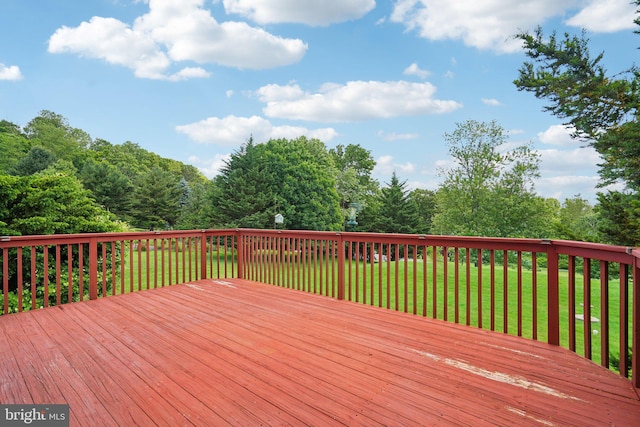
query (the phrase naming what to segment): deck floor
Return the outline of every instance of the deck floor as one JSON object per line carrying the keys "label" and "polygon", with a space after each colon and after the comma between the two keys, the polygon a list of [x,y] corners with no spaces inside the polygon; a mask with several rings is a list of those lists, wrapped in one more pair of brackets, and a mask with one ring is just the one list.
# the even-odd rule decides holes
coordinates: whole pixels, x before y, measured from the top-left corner
{"label": "deck floor", "polygon": [[238,279],[203,281],[0,317],[0,403],[70,404],[71,425],[157,426],[278,425],[445,425],[640,426],[640,401],[630,382],[564,349],[542,343]]}

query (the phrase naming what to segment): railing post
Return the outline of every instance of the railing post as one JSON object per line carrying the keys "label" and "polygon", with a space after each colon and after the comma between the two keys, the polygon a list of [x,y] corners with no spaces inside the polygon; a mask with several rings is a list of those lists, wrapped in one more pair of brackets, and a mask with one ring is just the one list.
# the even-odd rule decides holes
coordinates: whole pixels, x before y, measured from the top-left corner
{"label": "railing post", "polygon": [[242,234],[240,230],[236,229],[235,231],[235,235],[237,243],[237,260],[238,278],[243,280],[244,276],[244,257],[243,255],[244,251],[243,242],[243,238]]}
{"label": "railing post", "polygon": [[201,266],[200,279],[207,279],[207,251],[208,247],[206,230],[202,230],[201,243]]}
{"label": "railing post", "polygon": [[89,294],[90,300],[96,300],[98,295],[97,286],[98,254],[98,247],[97,249],[98,241],[94,236],[89,239]]}
{"label": "railing post", "polygon": [[632,384],[636,389],[640,389],[640,304],[640,251],[633,251],[633,268],[632,313]]}
{"label": "railing post", "polygon": [[552,244],[551,241],[544,241],[542,242],[549,245],[547,251],[548,289],[548,343],[554,345],[560,345],[559,304],[559,268],[558,253],[556,249]]}
{"label": "railing post", "polygon": [[337,234],[338,266],[338,288],[337,297],[340,301],[345,299],[345,256],[344,239],[342,234]]}

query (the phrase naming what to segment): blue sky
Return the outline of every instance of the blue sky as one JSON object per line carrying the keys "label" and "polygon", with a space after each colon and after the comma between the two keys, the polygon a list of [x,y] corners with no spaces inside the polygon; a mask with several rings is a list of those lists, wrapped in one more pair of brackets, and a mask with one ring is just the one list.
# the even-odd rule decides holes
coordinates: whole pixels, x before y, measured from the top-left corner
{"label": "blue sky", "polygon": [[321,139],[328,146],[359,144],[370,151],[377,162],[373,177],[385,184],[394,170],[412,188],[436,189],[441,179],[437,169],[451,165],[443,135],[465,120],[496,121],[509,133],[509,144],[532,142],[541,155],[541,178],[535,184],[539,195],[561,199],[579,194],[595,202],[598,155],[579,141],[572,141],[559,120],[542,111],[543,103],[528,93],[518,92],[513,83],[526,56],[511,35],[540,26],[546,31],[577,33],[586,28],[594,52],[605,51],[604,65],[612,75],[629,67],[635,60],[640,39],[633,32],[634,6],[627,0],[219,0],[2,0],[0,7],[0,118],[24,126],[43,109],[66,116],[71,125],[117,145],[128,140],[160,155],[195,165],[211,178],[229,155],[252,135],[256,143],[279,137],[294,138],[302,134]]}

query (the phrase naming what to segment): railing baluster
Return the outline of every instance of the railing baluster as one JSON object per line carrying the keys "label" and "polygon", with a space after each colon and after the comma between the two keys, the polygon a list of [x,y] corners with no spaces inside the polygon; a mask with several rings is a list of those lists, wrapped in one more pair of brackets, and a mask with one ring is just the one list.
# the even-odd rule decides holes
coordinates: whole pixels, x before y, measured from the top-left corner
{"label": "railing baluster", "polygon": [[590,360],[592,359],[592,342],[591,319],[591,267],[589,258],[584,258],[583,275],[583,317],[584,315],[583,324],[584,346],[584,356]]}
{"label": "railing baluster", "polygon": [[538,285],[537,274],[537,252],[532,252],[531,257],[532,255],[532,338],[536,341],[538,338],[538,298],[537,289]]}
{"label": "railing baluster", "polygon": [[620,264],[620,275],[619,279],[620,293],[619,309],[620,313],[619,340],[619,369],[621,374],[628,379],[630,367],[627,357],[629,350],[629,334],[628,330],[629,320],[629,312],[628,308],[629,294],[629,266],[626,264]]}
{"label": "railing baluster", "polygon": [[43,304],[44,308],[49,306],[49,259],[48,246],[46,243],[43,247],[43,283],[44,289]]}
{"label": "railing baluster", "polygon": [[478,322],[478,328],[483,328],[483,312],[482,307],[483,309],[482,300],[483,295],[482,286],[482,266],[483,262],[482,255],[482,250],[477,248],[477,257],[478,261],[477,262],[478,266],[477,275],[478,279],[477,294],[477,300]]}
{"label": "railing baluster", "polygon": [[522,337],[523,323],[523,284],[522,261],[522,252],[518,250],[517,255],[517,318],[517,335]]}
{"label": "railing baluster", "polygon": [[3,287],[3,314],[8,314],[9,310],[8,304],[9,284],[9,271],[8,267],[9,259],[9,248],[3,248],[2,255]]}
{"label": "railing baluster", "polygon": [[496,287],[495,262],[495,250],[491,248],[490,253],[490,288],[491,292],[490,315],[490,330],[495,332],[496,302],[495,291]]}
{"label": "railing baluster", "polygon": [[600,315],[601,329],[600,327],[601,347],[601,365],[606,368],[609,368],[609,264],[604,261],[600,261],[600,305],[601,303]]}
{"label": "railing baluster", "polygon": [[36,258],[37,260],[36,253],[36,247],[31,245],[30,252],[31,279],[31,309],[33,310],[37,309],[37,287]]}

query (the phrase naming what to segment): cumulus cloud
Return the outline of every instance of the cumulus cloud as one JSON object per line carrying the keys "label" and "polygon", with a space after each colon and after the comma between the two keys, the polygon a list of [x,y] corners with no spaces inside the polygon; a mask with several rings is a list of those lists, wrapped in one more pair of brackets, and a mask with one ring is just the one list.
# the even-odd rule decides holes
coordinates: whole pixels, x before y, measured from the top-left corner
{"label": "cumulus cloud", "polygon": [[586,170],[597,171],[597,165],[603,161],[600,155],[591,147],[581,147],[571,150],[548,149],[542,150],[537,150],[541,157],[541,170],[557,173],[559,171],[566,173],[571,172],[575,173]]}
{"label": "cumulus cloud", "polygon": [[223,4],[227,13],[235,13],[261,24],[284,23],[300,23],[313,26],[324,26],[334,23],[357,19],[363,16],[374,8],[376,4],[375,0],[305,0],[303,7],[299,0],[223,0]]}
{"label": "cumulus cloud", "polygon": [[13,65],[11,66],[7,66],[4,64],[0,63],[0,80],[9,80],[13,81],[22,79],[23,76],[18,66]]}
{"label": "cumulus cloud", "polygon": [[199,169],[203,174],[209,178],[212,178],[219,174],[221,169],[226,165],[230,158],[230,154],[216,154],[213,159],[201,159],[196,156],[190,156],[188,160],[191,164]]}
{"label": "cumulus cloud", "polygon": [[632,29],[636,27],[634,20],[636,9],[634,3],[629,0],[591,0],[587,6],[571,18],[566,21],[566,24],[580,28],[585,28],[594,32],[614,32]]}
{"label": "cumulus cloud", "polygon": [[547,176],[543,176],[536,181],[536,191],[545,197],[552,197],[561,201],[579,194],[583,197],[587,198],[591,203],[595,203],[596,199],[596,195],[594,189],[599,181],[598,176],[586,175],[579,175]]}
{"label": "cumulus cloud", "polygon": [[200,143],[213,144],[225,146],[238,146],[252,137],[257,142],[262,142],[274,138],[285,138],[292,139],[301,136],[319,139],[326,143],[338,136],[334,128],[324,128],[312,130],[303,127],[285,126],[273,126],[270,121],[258,116],[240,117],[231,115],[223,118],[211,117],[191,124],[176,126],[176,131],[187,135],[191,139]]}
{"label": "cumulus cloud", "polygon": [[408,75],[414,75],[422,79],[423,79],[427,78],[430,74],[430,72],[426,70],[420,69],[420,67],[415,63],[414,63],[409,66],[403,71],[403,74]]}
{"label": "cumulus cloud", "polygon": [[481,98],[481,102],[484,104],[488,106],[501,106],[502,104],[496,99]]}
{"label": "cumulus cloud", "polygon": [[538,140],[544,144],[552,145],[565,146],[575,145],[577,141],[570,136],[574,132],[574,128],[572,126],[558,125],[553,125],[546,130],[537,134]]}
{"label": "cumulus cloud", "polygon": [[[515,33],[531,30],[551,18],[576,14],[566,23],[597,31],[615,31],[633,28],[634,7],[629,0],[595,0],[577,2],[573,0],[459,0],[453,1],[431,0],[398,0],[394,5],[390,20],[403,25],[410,31],[415,31],[422,37],[432,40],[462,40],[467,46],[504,53],[519,51],[522,43],[512,37]],[[582,6],[582,9],[576,11],[576,6]]]}
{"label": "cumulus cloud", "polygon": [[49,39],[48,52],[53,53],[71,53],[90,58],[102,59],[109,63],[131,68],[137,77],[154,79],[177,80],[206,77],[210,74],[200,67],[186,67],[173,74],[168,70],[178,62],[189,61],[201,64],[211,63],[245,69],[262,69],[287,65],[299,61],[306,53],[307,45],[300,40],[278,37],[258,28],[254,28],[243,22],[217,22],[208,10],[202,8],[204,0],[149,0],[149,12],[139,17],[130,25],[114,18],[94,17],[76,27],[61,26]]}
{"label": "cumulus cloud", "polygon": [[384,177],[390,177],[394,171],[401,179],[403,174],[409,174],[413,173],[416,169],[416,165],[410,162],[402,163],[397,163],[392,156],[388,155],[384,155],[376,159],[376,165],[373,170],[372,173],[377,176]]}
{"label": "cumulus cloud", "polygon": [[418,138],[419,135],[415,133],[401,133],[399,134],[394,132],[390,133],[386,133],[382,131],[378,131],[377,135],[382,139],[386,141],[409,140]]}
{"label": "cumulus cloud", "polygon": [[326,84],[315,93],[305,92],[297,85],[268,85],[259,89],[256,93],[260,101],[267,103],[263,110],[266,116],[271,117],[322,122],[347,122],[394,117],[449,113],[463,107],[459,102],[434,98],[436,89],[431,83],[414,83],[403,81],[384,82],[374,81],[352,81],[343,85],[337,84]]}

